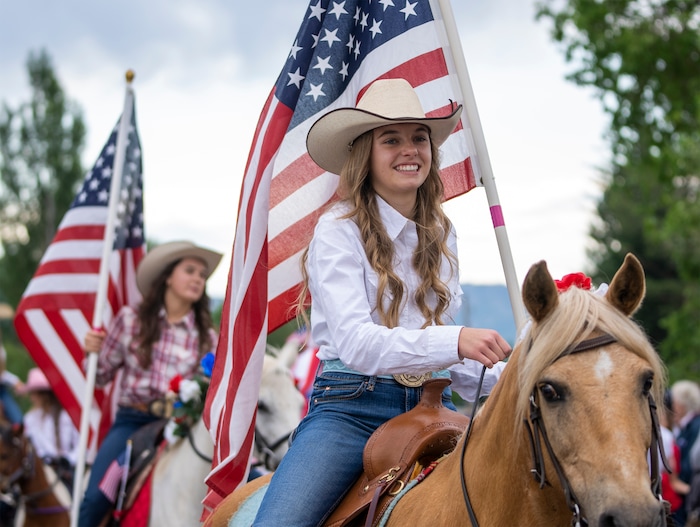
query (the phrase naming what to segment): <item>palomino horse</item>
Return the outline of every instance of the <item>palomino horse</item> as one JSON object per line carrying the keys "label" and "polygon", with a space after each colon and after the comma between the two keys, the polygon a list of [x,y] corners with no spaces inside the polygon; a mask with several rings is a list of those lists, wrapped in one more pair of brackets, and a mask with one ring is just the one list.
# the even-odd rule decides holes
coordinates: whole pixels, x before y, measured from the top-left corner
{"label": "palomino horse", "polygon": [[18,512],[15,524],[27,527],[69,527],[70,494],[55,472],[49,467],[45,465],[35,451],[30,441],[24,434],[21,426],[0,421],[0,492],[11,497],[18,496]]}
{"label": "palomino horse", "polygon": [[[664,508],[653,480],[659,475],[654,400],[660,400],[665,380],[663,365],[639,326],[629,319],[643,300],[645,288],[643,269],[636,258],[628,254],[604,296],[573,286],[560,294],[543,261],[532,266],[523,284],[523,300],[533,321],[516,348],[496,387],[452,453],[445,456],[420,484],[408,484],[384,520],[386,526],[539,526],[660,527],[666,525]],[[257,485],[253,482],[228,496],[211,517],[206,526],[236,525],[235,512]],[[651,449],[651,477],[647,456]]]}
{"label": "palomino horse", "polygon": [[[181,525],[199,525],[206,488],[204,481],[211,469],[211,457],[213,453],[213,442],[201,418],[193,428],[189,441],[182,439],[172,445],[158,460],[153,471],[150,527]],[[278,352],[270,347],[264,359],[256,423],[256,449],[253,454],[263,461],[269,470],[275,469],[288,448],[288,439],[300,420],[305,402],[301,393],[296,388],[289,368],[298,350],[283,349]]]}

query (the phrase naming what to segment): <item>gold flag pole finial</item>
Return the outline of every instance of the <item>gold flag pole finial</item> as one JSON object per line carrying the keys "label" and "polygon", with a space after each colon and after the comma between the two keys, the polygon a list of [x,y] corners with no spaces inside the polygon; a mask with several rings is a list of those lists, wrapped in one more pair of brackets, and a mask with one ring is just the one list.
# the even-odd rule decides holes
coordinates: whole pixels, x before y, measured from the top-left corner
{"label": "gold flag pole finial", "polygon": [[127,83],[131,84],[135,76],[135,74],[133,70],[129,69],[126,73],[126,79]]}

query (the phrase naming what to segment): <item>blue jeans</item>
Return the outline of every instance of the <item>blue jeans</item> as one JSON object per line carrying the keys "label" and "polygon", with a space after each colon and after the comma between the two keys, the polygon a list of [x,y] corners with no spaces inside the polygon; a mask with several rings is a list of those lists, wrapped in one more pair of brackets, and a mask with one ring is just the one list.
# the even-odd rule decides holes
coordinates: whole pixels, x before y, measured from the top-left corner
{"label": "blue jeans", "polygon": [[[253,527],[319,527],[363,472],[362,457],[364,447],[371,434],[384,422],[415,407],[420,400],[421,388],[408,388],[388,379],[342,372],[326,372],[318,375],[315,381],[308,413],[293,434],[291,446],[273,476],[254,523]],[[443,405],[455,410],[451,400],[451,392],[448,387],[443,394]]]}
{"label": "blue jeans", "polygon": [[147,413],[126,407],[119,407],[112,425],[101,445],[91,468],[89,482],[84,496],[80,505],[78,527],[97,527],[112,508],[114,504],[99,490],[99,485],[109,465],[125,450],[127,439],[140,428],[160,418]]}
{"label": "blue jeans", "polygon": [[20,424],[23,420],[23,414],[19,406],[15,400],[12,393],[12,389],[4,383],[0,382],[0,401],[6,419],[12,424]]}

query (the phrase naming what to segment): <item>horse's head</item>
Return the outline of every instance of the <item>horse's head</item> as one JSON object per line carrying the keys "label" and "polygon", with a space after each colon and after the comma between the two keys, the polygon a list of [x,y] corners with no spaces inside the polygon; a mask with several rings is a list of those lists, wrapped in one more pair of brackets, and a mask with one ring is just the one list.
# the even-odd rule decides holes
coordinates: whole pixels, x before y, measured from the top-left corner
{"label": "horse's head", "polygon": [[268,353],[264,357],[256,418],[255,454],[265,465],[270,470],[276,469],[288,448],[289,438],[300,421],[305,404],[305,400],[300,391],[296,388],[289,364],[290,359],[287,354],[276,355]]}
{"label": "horse's head", "polygon": [[0,492],[8,490],[32,468],[27,465],[27,440],[24,435],[22,425],[13,425],[8,422],[2,421],[0,424]]}
{"label": "horse's head", "polygon": [[[518,423],[527,422],[545,453],[538,461],[544,465],[548,481],[554,485],[560,478],[562,487],[569,485],[573,502],[577,502],[590,525],[662,525],[662,509],[659,499],[651,490],[648,452],[654,438],[652,398],[660,400],[665,381],[665,373],[661,361],[641,329],[629,318],[641,304],[645,291],[644,274],[640,262],[630,254],[616,273],[605,296],[575,287],[559,293],[543,261],[532,266],[523,284],[523,301],[532,318],[532,324],[513,357],[517,361],[518,381]],[[557,462],[565,477],[557,478]],[[545,434],[548,438],[552,453],[548,454]]]}

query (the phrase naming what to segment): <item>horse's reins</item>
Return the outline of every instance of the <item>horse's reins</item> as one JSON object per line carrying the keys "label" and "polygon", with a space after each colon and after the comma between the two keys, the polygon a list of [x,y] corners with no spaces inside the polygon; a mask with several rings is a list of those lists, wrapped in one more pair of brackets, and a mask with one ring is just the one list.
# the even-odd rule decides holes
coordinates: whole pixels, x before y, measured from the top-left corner
{"label": "horse's reins", "polygon": [[270,459],[281,446],[288,442],[292,432],[282,436],[271,444],[268,443],[256,427],[255,431],[254,442],[261,455],[262,459],[257,463],[252,466],[258,466],[262,463],[268,470],[273,470],[269,463]]}
{"label": "horse's reins", "polygon": [[[580,527],[589,525],[586,519],[582,514],[580,504],[552,448],[542,421],[540,409],[537,403],[537,391],[534,387],[530,399],[530,412],[529,423],[525,421],[530,443],[534,466],[531,472],[541,488],[549,484],[546,478],[543,452],[541,446],[542,441],[553,464],[566,498],[567,504],[572,513],[572,526]],[[656,411],[657,407],[652,395],[648,393],[648,400],[652,424],[652,439],[650,447],[651,475],[651,491],[662,501],[660,489],[661,482],[658,450],[665,468],[670,471],[660,435],[660,427]],[[473,527],[478,527],[478,523],[467,491],[464,470],[464,461],[466,449],[476,411],[486,369],[484,365],[477,389],[477,395],[461,452],[460,467],[460,473],[463,495],[468,513]],[[604,334],[581,341],[576,345],[564,351],[556,360],[568,355],[586,351],[614,343],[618,340],[609,334]]]}
{"label": "horse's reins", "polygon": [[[262,464],[264,464],[268,469],[273,470],[269,465],[269,460],[278,448],[288,441],[291,433],[285,435],[270,445],[256,429],[254,440],[257,447],[263,456]],[[196,446],[192,433],[192,428],[188,426],[187,437],[190,444],[195,453],[204,461],[210,463],[212,462],[212,458],[206,455]]]}
{"label": "horse's reins", "polygon": [[187,427],[187,437],[190,444],[193,450],[197,455],[199,457],[204,461],[210,464],[213,460],[212,458],[206,455],[195,445],[194,438],[192,432],[192,427]]}
{"label": "horse's reins", "polygon": [[[2,484],[0,485],[0,489],[10,490],[16,484],[24,477],[33,475],[35,468],[35,460],[31,446],[31,444],[27,444],[28,452],[25,452],[17,469],[12,473],[7,476],[2,478]],[[12,439],[12,447],[22,454],[22,441],[18,436]]]}

